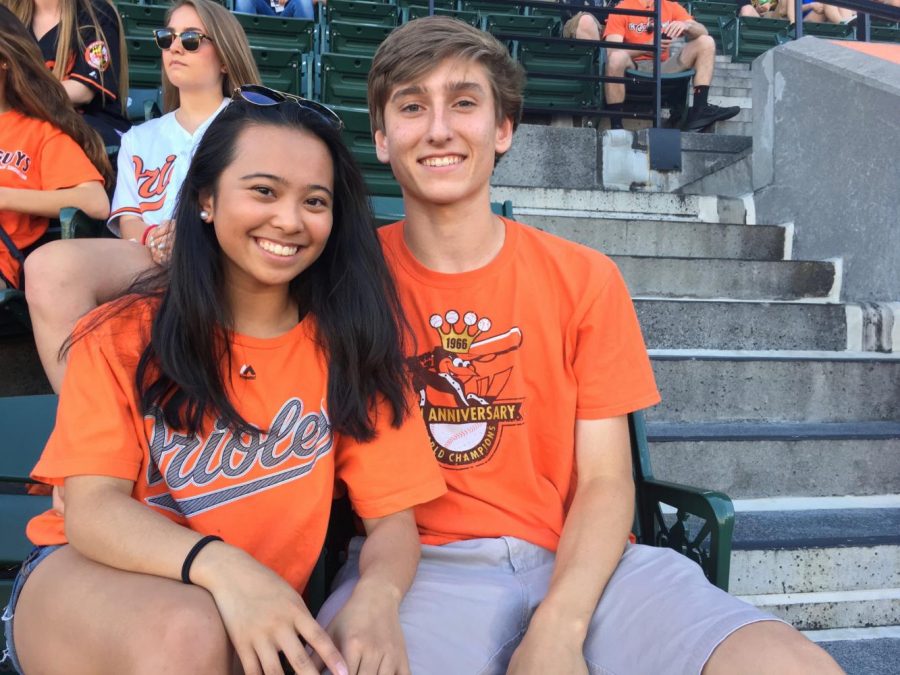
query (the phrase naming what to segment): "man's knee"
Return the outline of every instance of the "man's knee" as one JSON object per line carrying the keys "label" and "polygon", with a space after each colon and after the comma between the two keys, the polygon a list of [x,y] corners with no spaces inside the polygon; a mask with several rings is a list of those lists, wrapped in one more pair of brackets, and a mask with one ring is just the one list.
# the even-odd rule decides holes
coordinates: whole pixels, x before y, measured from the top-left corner
{"label": "man's knee", "polygon": [[630,55],[626,51],[622,50],[610,49],[607,54],[607,59],[606,70],[608,75],[622,75],[632,62]]}
{"label": "man's knee", "polygon": [[774,621],[761,621],[744,626],[733,633],[716,648],[703,670],[703,675],[734,672],[736,664],[757,664],[761,672],[785,672],[824,675],[844,673],[828,653],[789,625]]}
{"label": "man's knee", "polygon": [[716,46],[712,36],[705,34],[695,39],[694,42],[698,51],[703,54],[709,53],[710,54],[714,54]]}
{"label": "man's knee", "polygon": [[597,21],[594,16],[588,13],[584,13],[579,18],[576,30],[576,37],[580,39],[590,39],[599,40],[599,29]]}

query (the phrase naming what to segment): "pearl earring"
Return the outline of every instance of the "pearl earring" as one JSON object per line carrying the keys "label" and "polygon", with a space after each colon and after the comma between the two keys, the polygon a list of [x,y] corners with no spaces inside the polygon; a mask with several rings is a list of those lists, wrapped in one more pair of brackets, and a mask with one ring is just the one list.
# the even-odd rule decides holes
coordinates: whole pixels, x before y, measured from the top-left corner
{"label": "pearl earring", "polygon": [[209,212],[205,210],[201,210],[200,215],[201,219],[205,221],[209,220],[210,216]]}

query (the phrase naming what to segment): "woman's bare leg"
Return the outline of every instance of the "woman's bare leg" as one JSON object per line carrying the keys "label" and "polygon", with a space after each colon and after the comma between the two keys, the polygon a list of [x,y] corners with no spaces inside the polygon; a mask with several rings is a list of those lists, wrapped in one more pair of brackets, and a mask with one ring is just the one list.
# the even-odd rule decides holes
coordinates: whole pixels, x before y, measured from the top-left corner
{"label": "woman's bare leg", "polygon": [[58,359],[59,349],[74,327],[78,319],[91,310],[116,297],[126,289],[136,276],[153,265],[148,248],[137,243],[118,239],[77,239],[51,242],[37,249],[26,260],[26,294],[37,348],[42,364],[54,391],[59,392],[67,363]]}
{"label": "woman's bare leg", "polygon": [[18,659],[26,673],[64,673],[68,675],[133,675],[146,673],[225,674],[230,672],[233,656],[231,646],[212,596],[204,589],[163,578],[117,570],[89,560],[68,545],[48,556],[34,571],[24,586],[15,610],[13,630]]}

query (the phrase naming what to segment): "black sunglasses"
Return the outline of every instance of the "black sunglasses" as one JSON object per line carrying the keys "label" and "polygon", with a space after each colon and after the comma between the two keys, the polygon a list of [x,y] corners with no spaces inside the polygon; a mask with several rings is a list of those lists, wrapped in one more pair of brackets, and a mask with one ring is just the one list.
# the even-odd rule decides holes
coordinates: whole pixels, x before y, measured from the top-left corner
{"label": "black sunglasses", "polygon": [[185,51],[192,52],[198,50],[203,39],[212,40],[210,37],[196,30],[188,30],[178,33],[169,28],[160,28],[153,31],[154,38],[157,45],[161,50],[166,50],[171,47],[175,38],[179,38]]}
{"label": "black sunglasses", "polygon": [[321,103],[288,93],[277,91],[261,85],[247,84],[239,87],[234,90],[232,98],[242,100],[255,106],[272,106],[287,102],[293,102],[305,109],[316,113],[339,131],[343,129],[343,122],[336,112]]}

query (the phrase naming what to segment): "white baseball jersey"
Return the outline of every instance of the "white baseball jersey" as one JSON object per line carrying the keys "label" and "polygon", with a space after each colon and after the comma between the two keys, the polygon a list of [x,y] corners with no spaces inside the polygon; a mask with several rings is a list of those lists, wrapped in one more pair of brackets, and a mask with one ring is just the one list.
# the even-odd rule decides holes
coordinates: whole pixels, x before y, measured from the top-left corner
{"label": "white baseball jersey", "polygon": [[108,223],[111,230],[119,236],[118,218],[123,215],[133,215],[141,218],[149,225],[157,225],[173,217],[178,193],[186,175],[192,157],[205,131],[221,110],[229,103],[231,99],[224,99],[218,109],[191,135],[177,122],[174,111],[134,127],[122,136],[117,162],[118,172],[111,213]]}

